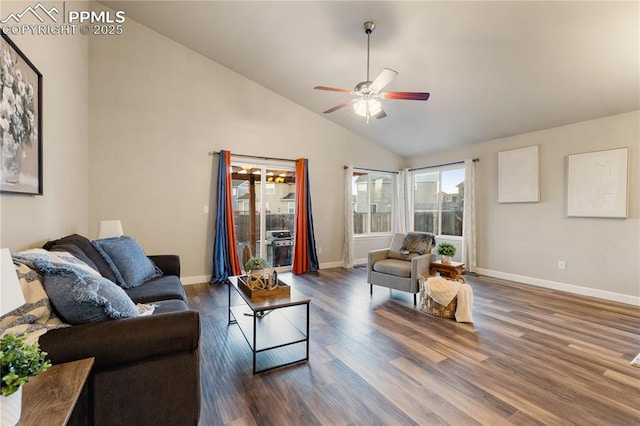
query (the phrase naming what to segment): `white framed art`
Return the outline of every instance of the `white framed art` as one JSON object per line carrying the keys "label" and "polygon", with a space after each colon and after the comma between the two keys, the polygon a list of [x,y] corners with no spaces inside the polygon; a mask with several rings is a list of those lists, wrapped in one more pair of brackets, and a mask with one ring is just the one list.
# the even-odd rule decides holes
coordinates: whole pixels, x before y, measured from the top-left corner
{"label": "white framed art", "polygon": [[540,202],[540,146],[537,145],[528,147],[498,152],[498,203],[531,203]]}
{"label": "white framed art", "polygon": [[575,217],[628,218],[628,157],[629,147],[608,150],[568,155],[567,160],[567,216]]}

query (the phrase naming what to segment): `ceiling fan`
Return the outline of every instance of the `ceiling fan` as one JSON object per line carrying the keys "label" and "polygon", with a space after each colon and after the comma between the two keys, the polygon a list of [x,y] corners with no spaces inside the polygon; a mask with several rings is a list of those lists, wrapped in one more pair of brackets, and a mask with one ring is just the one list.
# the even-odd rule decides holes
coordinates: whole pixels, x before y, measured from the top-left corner
{"label": "ceiling fan", "polygon": [[379,99],[412,100],[426,101],[430,94],[425,92],[379,92],[398,75],[398,72],[386,67],[372,82],[369,77],[370,36],[376,26],[373,22],[367,21],[362,25],[367,35],[367,71],[366,80],[357,84],[353,90],[336,88],[323,86],[317,86],[313,89],[351,94],[357,96],[355,98],[348,100],[325,111],[323,111],[327,114],[353,104],[355,113],[366,118],[368,123],[371,116],[380,119],[387,116],[383,109]]}

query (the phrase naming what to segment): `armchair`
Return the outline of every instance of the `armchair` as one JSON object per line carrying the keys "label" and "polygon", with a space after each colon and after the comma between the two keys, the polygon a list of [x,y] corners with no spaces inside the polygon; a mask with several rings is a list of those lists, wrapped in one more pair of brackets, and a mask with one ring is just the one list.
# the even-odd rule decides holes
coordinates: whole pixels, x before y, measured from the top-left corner
{"label": "armchair", "polygon": [[424,274],[428,273],[431,261],[435,260],[435,255],[430,252],[430,247],[436,244],[432,234],[425,233],[420,234],[432,239],[425,254],[411,253],[404,255],[400,253],[406,234],[398,233],[393,236],[390,248],[371,251],[368,254],[368,272],[367,281],[370,285],[370,294],[373,295],[373,286],[377,285],[407,292],[414,294],[414,305],[417,305],[417,294],[420,290],[419,285],[419,277]]}

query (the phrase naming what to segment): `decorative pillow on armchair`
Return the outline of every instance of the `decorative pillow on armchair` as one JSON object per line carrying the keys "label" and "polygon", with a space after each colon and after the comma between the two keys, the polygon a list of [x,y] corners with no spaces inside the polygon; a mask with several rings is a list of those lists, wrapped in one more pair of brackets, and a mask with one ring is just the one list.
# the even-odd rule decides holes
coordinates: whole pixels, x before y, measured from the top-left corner
{"label": "decorative pillow on armchair", "polygon": [[127,289],[136,287],[148,280],[162,275],[162,273],[146,255],[144,251],[136,241],[130,237],[126,236],[109,238],[92,241],[92,243],[105,259],[116,277],[116,283],[122,288]]}
{"label": "decorative pillow on armchair", "polygon": [[420,255],[430,253],[432,248],[435,244],[435,237],[432,233],[420,232],[410,232],[405,235],[402,246],[399,252],[404,255],[408,255],[411,253],[416,253]]}

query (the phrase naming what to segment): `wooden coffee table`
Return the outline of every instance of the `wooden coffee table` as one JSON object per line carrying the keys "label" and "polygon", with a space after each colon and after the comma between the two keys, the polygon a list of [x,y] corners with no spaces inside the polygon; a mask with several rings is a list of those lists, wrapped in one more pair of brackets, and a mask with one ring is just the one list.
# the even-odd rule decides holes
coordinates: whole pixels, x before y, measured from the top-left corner
{"label": "wooden coffee table", "polygon": [[466,271],[465,264],[458,262],[443,263],[442,261],[439,260],[431,262],[430,266],[429,275],[434,276],[439,272],[441,276],[462,282],[466,284],[466,279],[462,276]]}
{"label": "wooden coffee table", "polygon": [[[308,361],[309,357],[309,310],[310,300],[298,292],[291,286],[290,294],[255,298],[249,297],[243,290],[238,287],[238,276],[231,276],[229,280],[229,324],[237,324],[253,352],[253,375],[262,372],[297,363]],[[306,348],[304,357],[288,361],[258,370],[256,359],[259,353],[300,343],[304,343]],[[296,321],[297,315],[288,315],[287,308],[295,308],[306,304],[306,321]],[[232,287],[244,302],[232,307]],[[278,278],[286,284],[291,285],[290,274],[281,274]]]}

